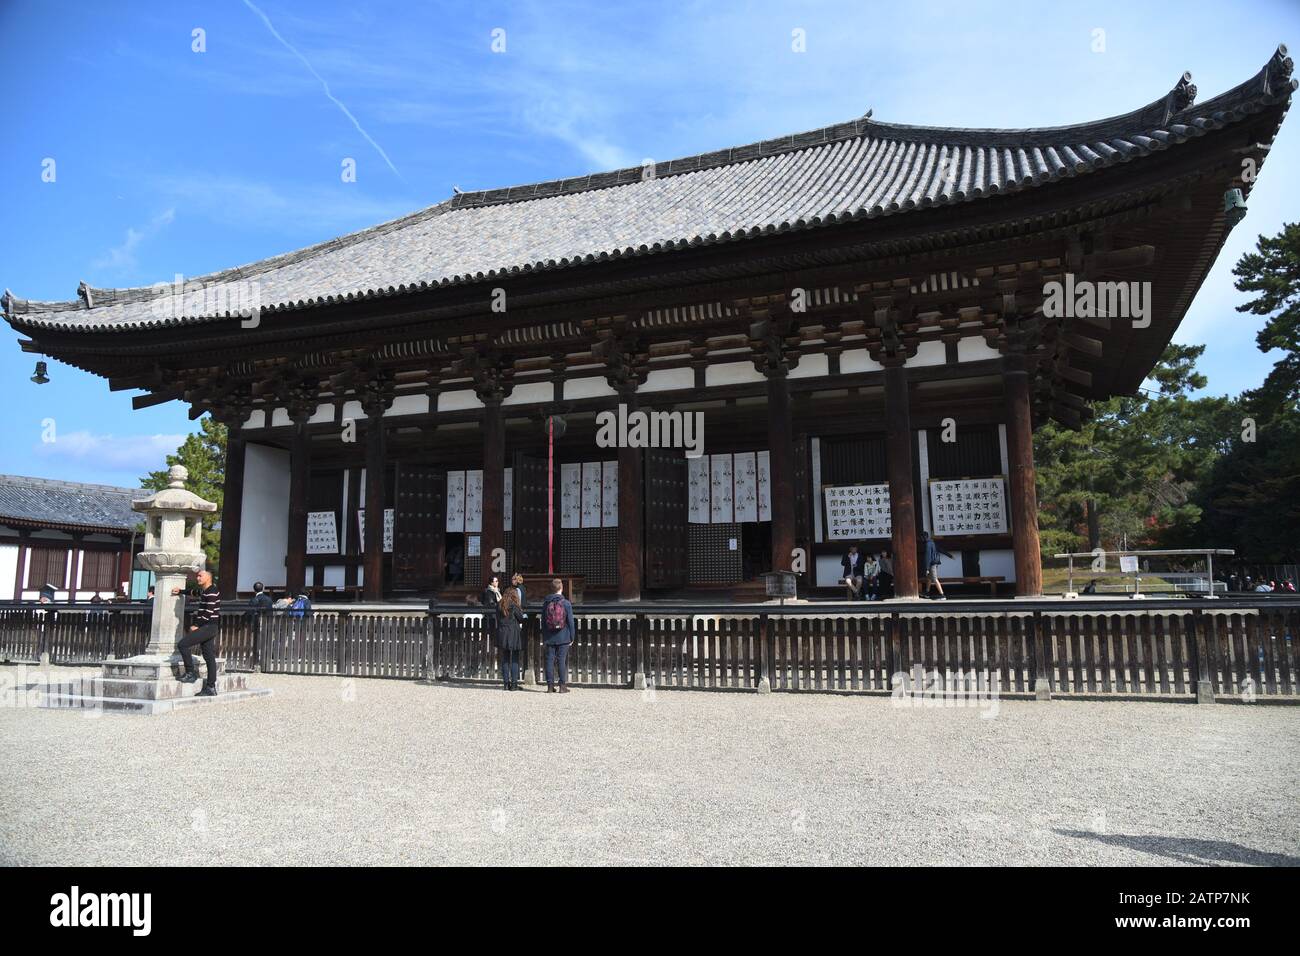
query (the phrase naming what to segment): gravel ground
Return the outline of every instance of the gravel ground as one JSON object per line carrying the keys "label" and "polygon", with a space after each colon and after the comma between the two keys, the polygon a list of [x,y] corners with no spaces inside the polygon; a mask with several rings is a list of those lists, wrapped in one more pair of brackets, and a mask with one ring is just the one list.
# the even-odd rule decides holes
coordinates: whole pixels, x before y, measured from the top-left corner
{"label": "gravel ground", "polygon": [[[255,684],[275,689],[271,698],[150,718],[0,706],[0,864],[157,864],[1201,864],[1300,864],[1300,815],[1296,814],[1300,708],[1119,702],[1000,702],[995,717],[976,709],[901,708],[882,697],[577,690],[567,696],[378,680],[256,675]],[[18,669],[0,666],[2,688]]]}

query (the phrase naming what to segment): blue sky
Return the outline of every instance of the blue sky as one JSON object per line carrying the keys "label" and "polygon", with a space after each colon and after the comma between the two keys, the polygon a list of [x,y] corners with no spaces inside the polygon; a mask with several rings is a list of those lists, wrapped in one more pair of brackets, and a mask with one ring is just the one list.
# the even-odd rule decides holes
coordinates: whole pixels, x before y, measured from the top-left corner
{"label": "blue sky", "polygon": [[[1202,100],[1253,76],[1281,41],[1300,51],[1300,5],[1290,2],[1215,3],[728,3],[297,3],[276,0],[108,4],[10,1],[0,5],[0,88],[5,91],[6,142],[0,158],[5,228],[0,236],[0,283],[22,298],[72,299],[80,279],[99,287],[144,285],[238,265],[333,237],[444,200],[455,186],[469,190],[568,176],[720,148],[855,118],[871,107],[882,121],[974,127],[1057,125],[1123,113],[1167,93],[1183,70],[1191,70]],[[193,427],[180,403],[132,412],[130,394],[53,361],[50,385],[31,384],[33,363],[6,325],[0,335],[0,397],[5,413],[0,472],[130,485]],[[1232,288],[1231,266],[1257,239],[1300,217],[1300,120],[1285,125],[1255,190],[1245,222],[1234,231],[1176,338],[1206,345],[1210,392],[1231,394],[1259,383],[1274,361],[1253,346],[1260,319],[1233,311],[1244,298]],[[342,159],[356,159],[357,182],[341,182]],[[41,182],[42,162],[55,159],[55,182]],[[805,31],[806,53],[791,51],[794,29]],[[206,52],[192,51],[194,29],[204,30]],[[505,30],[505,52],[491,50],[496,29]],[[1097,29],[1104,30],[1105,52],[1092,50]],[[52,419],[56,441],[41,441]]]}

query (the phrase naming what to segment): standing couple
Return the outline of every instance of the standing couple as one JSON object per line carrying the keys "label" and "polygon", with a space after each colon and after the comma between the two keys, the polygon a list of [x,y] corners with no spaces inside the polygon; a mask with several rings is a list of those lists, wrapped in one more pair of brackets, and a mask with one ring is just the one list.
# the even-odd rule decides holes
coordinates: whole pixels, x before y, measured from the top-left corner
{"label": "standing couple", "polygon": [[[516,573],[512,578],[512,586],[502,595],[496,575],[492,577],[484,591],[485,620],[491,633],[494,628],[501,657],[502,679],[506,690],[519,690],[520,654],[522,647],[522,626],[526,618],[523,608],[526,593],[522,575]],[[563,581],[554,578],[551,582],[553,591],[543,602],[541,620],[546,651],[547,692],[568,693],[567,672],[567,655],[576,633],[572,605],[563,594]]]}

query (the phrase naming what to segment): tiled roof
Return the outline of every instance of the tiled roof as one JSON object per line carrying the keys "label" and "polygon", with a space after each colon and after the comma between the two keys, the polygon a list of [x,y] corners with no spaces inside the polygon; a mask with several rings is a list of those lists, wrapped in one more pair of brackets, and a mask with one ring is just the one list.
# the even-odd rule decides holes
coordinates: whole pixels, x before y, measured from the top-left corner
{"label": "tiled roof", "polygon": [[147,497],[153,493],[145,490],[94,484],[87,484],[13,475],[0,475],[0,524],[7,520],[28,524],[43,524],[53,526],[76,526],[80,528],[129,531],[142,521],[141,516],[132,510],[131,501]]}
{"label": "tiled roof", "polygon": [[[1281,47],[1254,78],[1198,107],[1189,73],[1165,96],[1131,113],[1081,125],[1022,130],[933,128],[880,123],[868,117],[800,134],[658,164],[651,172],[638,168],[461,195],[400,219],[295,252],[191,280],[209,287],[256,281],[262,312],[336,303],[730,241],[857,220],[869,220],[1032,189],[1144,158],[1230,125],[1289,98],[1297,85],[1285,47]],[[41,302],[5,297],[5,317],[17,328],[101,331],[200,321],[237,315],[237,309],[186,308],[175,316],[157,308],[159,297],[152,288],[113,290],[82,287],[78,301]]]}

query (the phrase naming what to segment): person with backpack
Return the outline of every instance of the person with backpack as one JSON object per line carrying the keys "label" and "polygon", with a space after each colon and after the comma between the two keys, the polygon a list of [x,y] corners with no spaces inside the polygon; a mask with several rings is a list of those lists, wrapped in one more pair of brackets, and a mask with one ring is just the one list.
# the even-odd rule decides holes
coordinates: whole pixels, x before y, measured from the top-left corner
{"label": "person with backpack", "polygon": [[304,593],[300,593],[297,597],[290,605],[288,611],[288,616],[300,619],[311,616],[312,611],[312,607],[309,597]]}
{"label": "person with backpack", "polygon": [[553,592],[543,601],[542,618],[544,641],[546,648],[546,672],[548,693],[557,692],[557,676],[559,693],[568,693],[567,674],[567,655],[577,632],[571,602],[563,595],[563,582],[558,578],[552,580]]}
{"label": "person with backpack", "polygon": [[941,561],[939,555],[943,555],[951,559],[953,555],[939,547],[931,537],[929,531],[922,531],[922,538],[924,545],[924,562],[926,570],[926,597],[930,596],[932,586],[938,589],[938,595],[937,600],[946,600],[938,572]]}
{"label": "person with backpack", "polygon": [[519,690],[520,668],[520,654],[522,646],[521,626],[525,619],[516,589],[510,588],[505,591],[498,605],[497,626],[497,639],[501,657],[502,680],[507,691]]}

